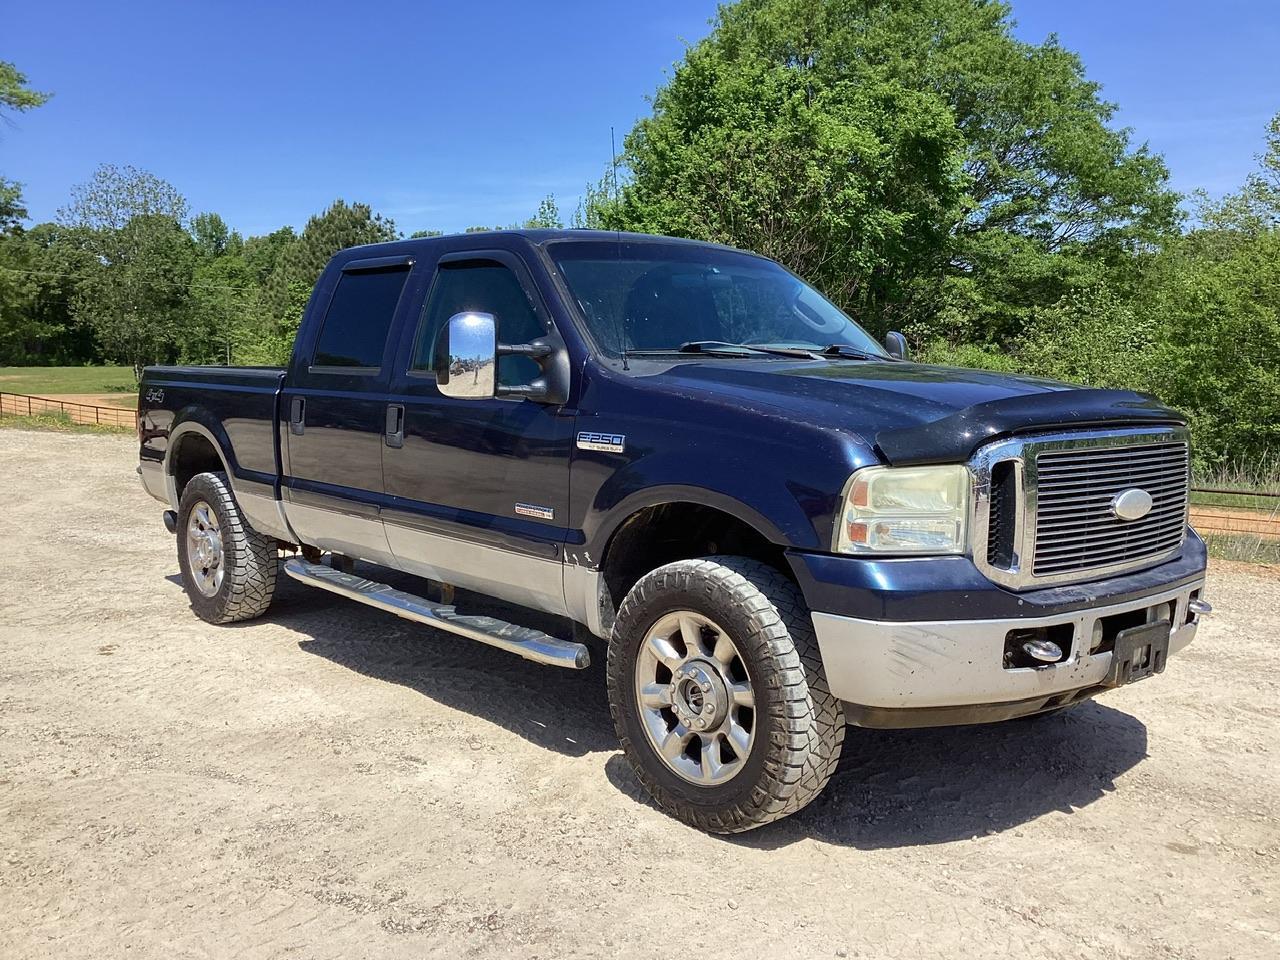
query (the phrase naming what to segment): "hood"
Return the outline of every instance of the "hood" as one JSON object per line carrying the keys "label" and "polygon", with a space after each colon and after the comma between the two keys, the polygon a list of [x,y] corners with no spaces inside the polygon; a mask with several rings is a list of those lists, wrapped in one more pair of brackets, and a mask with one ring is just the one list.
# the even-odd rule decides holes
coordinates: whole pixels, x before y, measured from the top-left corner
{"label": "hood", "polygon": [[813,425],[829,425],[858,435],[892,464],[957,462],[965,459],[981,444],[1001,436],[1036,430],[1130,424],[1181,424],[1186,419],[1149,396],[1132,391],[1080,388],[1050,380],[967,369],[897,362],[758,360],[720,359],[666,364],[660,376],[685,388],[723,391],[744,404],[765,404]]}

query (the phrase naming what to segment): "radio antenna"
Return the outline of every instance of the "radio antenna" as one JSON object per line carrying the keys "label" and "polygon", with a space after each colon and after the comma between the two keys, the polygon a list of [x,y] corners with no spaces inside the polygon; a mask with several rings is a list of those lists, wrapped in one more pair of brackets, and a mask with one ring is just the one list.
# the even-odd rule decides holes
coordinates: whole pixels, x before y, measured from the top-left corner
{"label": "radio antenna", "polygon": [[[610,129],[611,153],[611,171],[613,194],[613,199],[616,205],[618,197],[617,168],[618,164],[615,134],[615,128],[611,124]],[[622,317],[621,329],[617,331],[623,371],[629,370],[628,355],[626,340],[626,318]],[[621,231],[615,229],[615,236],[617,244],[617,252],[619,263],[622,259],[622,244]]]}

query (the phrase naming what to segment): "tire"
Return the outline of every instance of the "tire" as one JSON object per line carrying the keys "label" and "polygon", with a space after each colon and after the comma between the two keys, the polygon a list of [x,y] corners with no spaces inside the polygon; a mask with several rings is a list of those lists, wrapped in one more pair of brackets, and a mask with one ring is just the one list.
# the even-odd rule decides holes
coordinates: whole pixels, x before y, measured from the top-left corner
{"label": "tire", "polygon": [[196,475],[186,484],[180,501],[176,531],[178,554],[184,589],[197,616],[211,623],[219,624],[248,620],[263,614],[271,603],[277,578],[278,556],[276,540],[253,530],[244,518],[232,494],[225,474],[208,472]]}
{"label": "tire", "polygon": [[[608,697],[616,732],[630,767],[660,807],[681,821],[708,832],[725,834],[749,831],[799,811],[821,792],[836,769],[846,732],[842,704],[829,692],[807,607],[795,586],[770,566],[742,557],[716,557],[670,563],[647,574],[629,591],[616,618],[607,658]],[[709,727],[701,733],[694,728],[705,714]],[[726,668],[726,637],[733,649]]]}

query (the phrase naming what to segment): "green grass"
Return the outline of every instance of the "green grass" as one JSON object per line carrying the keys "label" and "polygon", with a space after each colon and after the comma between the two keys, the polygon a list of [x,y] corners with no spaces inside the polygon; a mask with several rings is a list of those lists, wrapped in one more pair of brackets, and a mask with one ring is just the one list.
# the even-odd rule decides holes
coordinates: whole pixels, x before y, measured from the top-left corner
{"label": "green grass", "polygon": [[1269,539],[1245,534],[1234,534],[1213,533],[1204,535],[1210,556],[1230,560],[1269,564],[1280,564],[1280,540]]}
{"label": "green grass", "polygon": [[115,392],[132,392],[138,389],[130,366],[78,366],[74,367],[0,367],[0,392],[41,396],[64,394],[99,394]]}
{"label": "green grass", "polygon": [[115,426],[92,424],[76,424],[65,414],[54,412],[30,416],[20,415],[0,415],[0,428],[10,428],[40,430],[53,432],[119,435],[132,435],[135,431],[127,426]]}

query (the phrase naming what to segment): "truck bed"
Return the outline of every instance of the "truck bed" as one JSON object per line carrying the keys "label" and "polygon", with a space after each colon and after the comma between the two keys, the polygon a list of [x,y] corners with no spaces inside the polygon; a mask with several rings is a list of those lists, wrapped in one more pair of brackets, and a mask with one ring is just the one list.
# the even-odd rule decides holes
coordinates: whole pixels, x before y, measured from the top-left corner
{"label": "truck bed", "polygon": [[251,483],[262,495],[272,495],[280,469],[277,426],[279,394],[286,371],[280,367],[156,366],[145,368],[139,390],[139,424],[144,482],[148,471],[163,462],[173,432],[196,431],[210,439],[226,458],[225,469],[235,477],[241,490]]}

